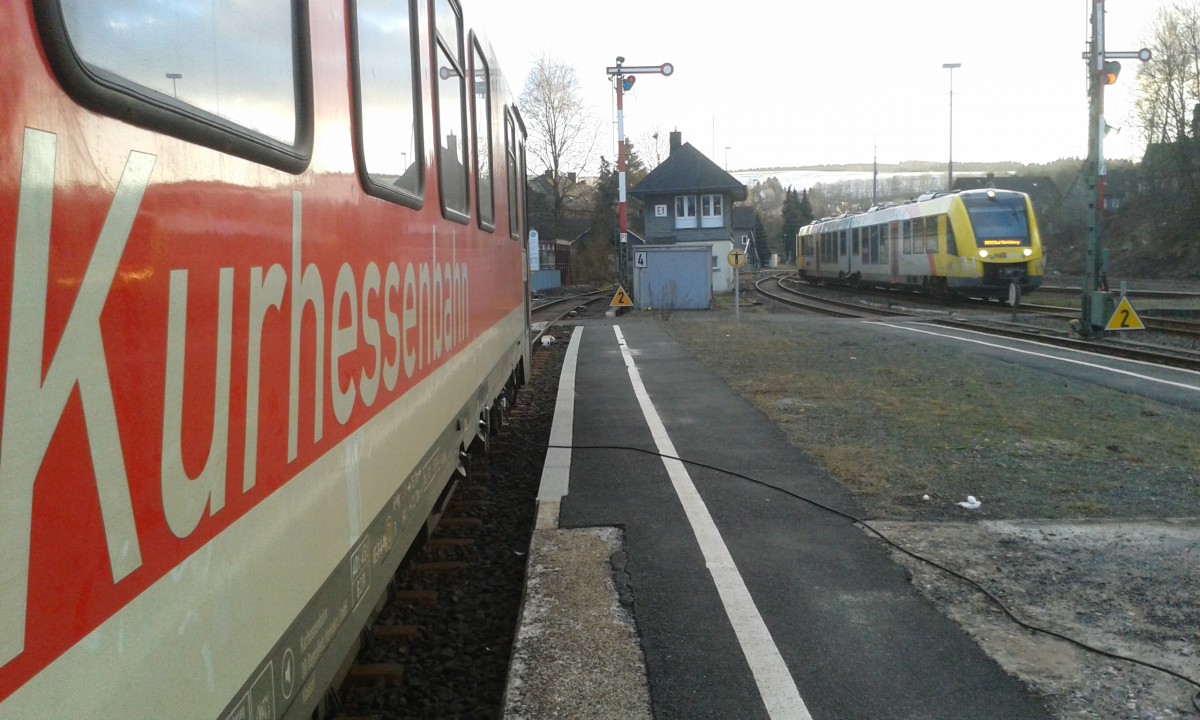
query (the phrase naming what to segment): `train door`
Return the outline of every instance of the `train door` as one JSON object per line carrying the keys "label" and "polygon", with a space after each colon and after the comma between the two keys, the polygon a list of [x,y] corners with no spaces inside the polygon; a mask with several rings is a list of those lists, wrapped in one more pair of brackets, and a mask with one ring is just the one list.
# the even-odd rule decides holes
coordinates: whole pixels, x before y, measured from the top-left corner
{"label": "train door", "polygon": [[850,243],[850,235],[854,232],[847,221],[846,227],[842,232],[838,233],[838,275],[850,275]]}
{"label": "train door", "polygon": [[895,221],[890,224],[890,231],[888,241],[889,247],[890,269],[890,279],[893,284],[899,283],[899,268],[901,237],[902,230],[904,223]]}
{"label": "train door", "polygon": [[520,243],[522,259],[522,283],[527,328],[532,324],[531,309],[531,301],[530,250],[526,224],[527,210],[525,203],[526,192],[525,155],[525,146],[526,130],[518,109],[509,106],[504,114],[506,193],[510,238]]}

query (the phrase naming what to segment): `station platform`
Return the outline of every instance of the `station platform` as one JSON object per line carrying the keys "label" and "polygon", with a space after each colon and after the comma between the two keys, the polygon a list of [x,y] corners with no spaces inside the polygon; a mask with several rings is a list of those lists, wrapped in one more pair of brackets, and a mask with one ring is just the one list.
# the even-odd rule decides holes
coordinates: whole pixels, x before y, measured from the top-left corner
{"label": "station platform", "polygon": [[881,544],[848,519],[773,489],[780,488],[855,516],[854,498],[786,439],[770,421],[671,338],[651,316],[629,315],[580,321],[572,328],[539,497],[538,527],[531,542],[525,604],[510,671],[505,718],[816,718],[820,720],[927,718],[1047,718],[1050,712],[1024,685],[1001,669],[956,625],[919,594]]}

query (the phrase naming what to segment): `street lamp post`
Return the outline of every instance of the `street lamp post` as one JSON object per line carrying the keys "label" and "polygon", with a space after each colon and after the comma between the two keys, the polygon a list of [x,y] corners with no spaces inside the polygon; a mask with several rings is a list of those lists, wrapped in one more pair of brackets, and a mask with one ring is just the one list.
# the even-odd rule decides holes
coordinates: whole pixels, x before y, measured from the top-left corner
{"label": "street lamp post", "polygon": [[728,157],[729,151],[731,148],[731,146],[725,146],[725,170],[728,171]]}
{"label": "street lamp post", "polygon": [[953,82],[953,73],[954,69],[961,67],[961,63],[944,63],[941,68],[950,70],[949,97],[949,149],[948,172],[947,190],[953,190]]}
{"label": "street lamp post", "polygon": [[177,98],[177,81],[183,77],[181,73],[166,73],[166,78],[171,79],[172,81],[173,97]]}

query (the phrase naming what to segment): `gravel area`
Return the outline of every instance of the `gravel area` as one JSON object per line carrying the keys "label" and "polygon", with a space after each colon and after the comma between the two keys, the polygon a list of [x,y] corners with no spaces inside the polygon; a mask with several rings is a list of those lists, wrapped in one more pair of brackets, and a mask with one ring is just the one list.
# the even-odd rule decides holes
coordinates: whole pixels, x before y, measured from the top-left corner
{"label": "gravel area", "polygon": [[[1081,383],[1070,378],[950,350],[930,357],[928,344],[916,338],[880,343],[878,334],[858,323],[775,312],[771,306],[743,308],[739,325],[720,298],[713,312],[671,314],[661,325],[753,403],[855,495],[872,526],[902,544],[979,582],[1006,604],[1018,618],[1106,650],[1167,668],[1200,682],[1200,423],[1191,410]],[[1007,669],[1044,696],[1059,718],[1139,719],[1197,717],[1192,698],[1200,687],[1145,667],[1085,651],[1062,640],[1022,629],[982,594],[961,581],[897,552],[919,589],[966,630]],[[958,506],[969,494],[981,502],[974,510]]]}

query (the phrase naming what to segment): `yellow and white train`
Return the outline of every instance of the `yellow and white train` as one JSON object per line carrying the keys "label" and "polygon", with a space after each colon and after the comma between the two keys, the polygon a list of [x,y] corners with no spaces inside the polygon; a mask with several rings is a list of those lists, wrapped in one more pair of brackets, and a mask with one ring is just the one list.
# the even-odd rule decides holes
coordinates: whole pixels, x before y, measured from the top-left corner
{"label": "yellow and white train", "polygon": [[1041,286],[1044,270],[1043,249],[1033,208],[1027,194],[994,188],[924,195],[915,201],[873,208],[862,213],[818,221],[801,228],[797,236],[798,273],[813,284],[825,282],[917,291],[941,297],[1009,298],[1014,282],[1024,294]]}

